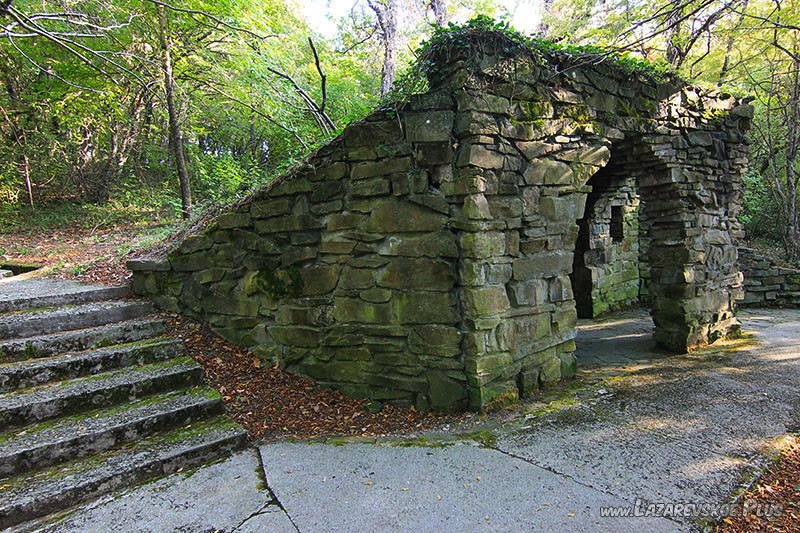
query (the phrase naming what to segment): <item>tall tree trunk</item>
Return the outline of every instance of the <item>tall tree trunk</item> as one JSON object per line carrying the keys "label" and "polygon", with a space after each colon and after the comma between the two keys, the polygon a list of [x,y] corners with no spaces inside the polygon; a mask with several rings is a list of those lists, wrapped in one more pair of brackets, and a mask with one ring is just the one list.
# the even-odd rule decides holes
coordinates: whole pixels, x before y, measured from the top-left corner
{"label": "tall tree trunk", "polygon": [[680,42],[683,36],[683,21],[681,20],[683,15],[684,4],[677,0],[674,0],[672,8],[668,14],[665,23],[667,27],[666,36],[666,59],[673,68],[679,68],[685,59],[685,52]]}
{"label": "tall tree trunk", "polygon": [[447,4],[446,0],[430,0],[429,4],[432,11],[434,15],[436,26],[440,27],[444,27],[448,23],[448,19]]}
{"label": "tall tree trunk", "polygon": [[[720,70],[720,75],[717,84],[718,86],[722,86],[725,82],[730,69],[731,57],[735,43],[733,33],[732,31],[728,38],[726,46],[726,53],[725,53],[722,66]],[[749,0],[744,0],[741,7],[741,12],[737,23],[734,28],[740,28],[745,20],[747,7],[748,9]]]}
{"label": "tall tree trunk", "polygon": [[550,30],[550,25],[544,21],[547,15],[551,14],[554,3],[554,0],[544,0],[542,6],[542,12],[541,14],[542,18],[537,29],[536,34],[538,37],[545,38],[549,36]]}
{"label": "tall tree trunk", "polygon": [[789,250],[790,257],[794,260],[800,258],[800,215],[798,211],[798,185],[800,185],[800,177],[797,172],[798,156],[800,152],[800,60],[796,54],[791,64],[791,70],[789,78],[791,85],[789,98],[784,112],[787,130],[786,134],[785,161],[786,168],[785,173],[787,195],[786,210],[786,215],[789,223],[787,228],[786,245]]}
{"label": "tall tree trunk", "polygon": [[368,4],[375,13],[377,18],[384,49],[384,58],[382,67],[381,90],[381,96],[386,95],[392,87],[395,78],[396,64],[395,52],[397,44],[397,21],[398,5],[397,0],[368,0]]}
{"label": "tall tree trunk", "polygon": [[190,181],[184,153],[183,140],[178,111],[175,101],[175,85],[171,54],[171,44],[163,5],[158,5],[159,39],[162,50],[165,92],[169,121],[169,143],[176,166],[181,190],[182,210],[183,219],[188,219],[191,215],[192,205]]}

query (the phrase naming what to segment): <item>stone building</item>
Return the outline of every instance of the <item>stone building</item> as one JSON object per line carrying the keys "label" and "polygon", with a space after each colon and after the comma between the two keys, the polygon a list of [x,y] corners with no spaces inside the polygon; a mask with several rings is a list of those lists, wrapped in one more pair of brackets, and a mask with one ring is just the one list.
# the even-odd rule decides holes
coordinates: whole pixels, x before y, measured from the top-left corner
{"label": "stone building", "polygon": [[676,353],[739,331],[734,300],[741,296],[742,278],[737,263],[739,188],[748,153],[745,138],[753,109],[732,96],[675,80],[662,81],[602,56],[545,52],[509,46],[502,36],[474,34],[460,47],[442,45],[429,51],[430,90],[391,107],[378,110],[311,155],[299,168],[222,214],[164,258],[133,261],[134,288],[167,309],[203,318],[221,335],[286,368],[353,395],[438,409],[480,408],[515,398],[575,373],[576,318],[635,304],[643,293],[652,309],[657,342]]}

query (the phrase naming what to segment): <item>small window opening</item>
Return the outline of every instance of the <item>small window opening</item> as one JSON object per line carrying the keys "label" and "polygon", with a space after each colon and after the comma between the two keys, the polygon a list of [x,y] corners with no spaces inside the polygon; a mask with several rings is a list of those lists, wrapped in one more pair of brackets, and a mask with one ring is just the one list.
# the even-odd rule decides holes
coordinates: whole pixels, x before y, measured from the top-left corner
{"label": "small window opening", "polygon": [[624,228],[622,206],[612,206],[611,211],[610,234],[613,242],[618,243],[622,242],[624,235]]}

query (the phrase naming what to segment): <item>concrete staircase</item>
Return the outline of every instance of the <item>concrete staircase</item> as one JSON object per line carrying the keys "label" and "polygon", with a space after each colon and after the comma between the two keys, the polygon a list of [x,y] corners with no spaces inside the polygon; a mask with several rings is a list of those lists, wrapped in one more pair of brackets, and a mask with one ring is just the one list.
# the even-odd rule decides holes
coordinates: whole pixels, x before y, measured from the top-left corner
{"label": "concrete staircase", "polygon": [[114,490],[216,459],[245,444],[247,436],[242,428],[223,415],[223,405],[217,392],[203,385],[201,366],[186,356],[182,342],[165,336],[165,323],[149,316],[154,311],[150,303],[125,299],[128,290],[45,280],[18,280],[0,280],[0,530],[57,512]]}

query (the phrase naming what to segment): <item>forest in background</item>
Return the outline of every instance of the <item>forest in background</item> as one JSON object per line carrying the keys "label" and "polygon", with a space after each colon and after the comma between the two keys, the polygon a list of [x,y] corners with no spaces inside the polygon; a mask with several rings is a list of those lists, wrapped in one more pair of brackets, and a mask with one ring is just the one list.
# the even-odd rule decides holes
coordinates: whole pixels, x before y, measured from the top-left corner
{"label": "forest in background", "polygon": [[[38,224],[70,224],[81,218],[90,225],[159,220],[171,225],[211,205],[229,202],[278,175],[314,148],[381,103],[420,86],[408,81],[417,48],[434,34],[478,15],[490,16],[479,20],[502,31],[510,13],[500,0],[354,0],[352,9],[338,20],[333,37],[313,32],[295,0],[188,0],[177,4],[154,0],[0,0],[0,233]],[[797,209],[800,179],[800,11],[794,1],[742,0],[519,0],[517,10],[533,9],[533,2],[541,1],[542,21],[531,37],[575,53],[607,48],[633,60],[646,59],[659,68],[735,94],[751,96],[755,108],[750,169],[746,177],[742,221],[750,238],[781,244],[788,261],[800,259],[800,214]]]}

